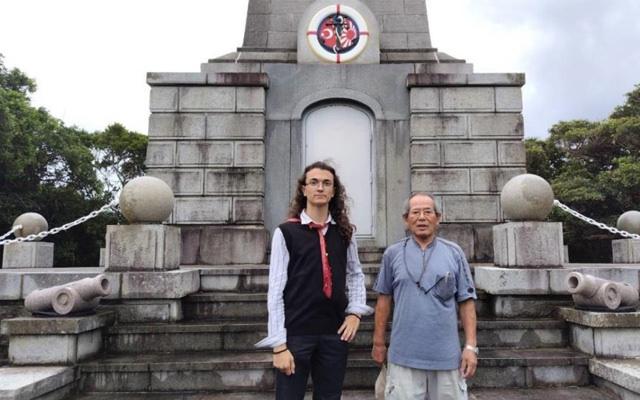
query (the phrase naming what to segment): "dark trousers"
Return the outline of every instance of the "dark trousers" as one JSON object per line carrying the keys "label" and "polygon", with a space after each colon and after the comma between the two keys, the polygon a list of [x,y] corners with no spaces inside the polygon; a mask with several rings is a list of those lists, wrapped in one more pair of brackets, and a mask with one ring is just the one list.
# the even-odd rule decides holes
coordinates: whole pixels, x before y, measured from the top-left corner
{"label": "dark trousers", "polygon": [[295,365],[295,374],[288,376],[279,371],[276,372],[276,400],[302,400],[305,395],[309,373],[311,373],[313,385],[313,400],[340,400],[346,368],[348,349],[348,343],[340,340],[340,336],[336,334],[328,335],[313,335],[287,336],[287,347],[293,354]]}

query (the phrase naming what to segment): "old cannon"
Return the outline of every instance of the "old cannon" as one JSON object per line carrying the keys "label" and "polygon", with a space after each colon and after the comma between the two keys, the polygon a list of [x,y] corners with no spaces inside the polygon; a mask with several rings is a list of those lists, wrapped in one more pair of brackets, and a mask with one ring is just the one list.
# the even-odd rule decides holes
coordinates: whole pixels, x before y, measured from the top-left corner
{"label": "old cannon", "polygon": [[611,281],[584,274],[577,272],[570,272],[567,277],[567,282],[568,290],[572,297],[577,308],[604,311],[623,311],[634,310],[638,307],[639,301],[639,291],[627,283]]}
{"label": "old cannon", "polygon": [[28,295],[25,300],[25,306],[27,310],[35,314],[60,315],[67,315],[73,313],[86,312],[94,310],[98,305],[101,297],[108,296],[111,292],[111,287],[108,278],[104,275],[99,275],[92,278],[87,278],[61,285],[35,291]]}

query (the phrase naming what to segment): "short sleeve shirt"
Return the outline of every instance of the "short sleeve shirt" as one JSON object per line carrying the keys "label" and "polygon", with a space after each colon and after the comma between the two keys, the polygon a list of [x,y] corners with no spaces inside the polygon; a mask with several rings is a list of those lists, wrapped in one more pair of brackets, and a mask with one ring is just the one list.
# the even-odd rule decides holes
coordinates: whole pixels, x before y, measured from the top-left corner
{"label": "short sleeve shirt", "polygon": [[407,367],[426,370],[450,370],[459,368],[461,353],[458,331],[457,303],[470,299],[477,299],[476,292],[468,263],[462,249],[455,243],[436,237],[432,243],[423,251],[413,238],[408,238],[389,247],[384,253],[381,268],[373,289],[380,293],[393,296],[394,304],[393,321],[388,358],[389,362]]}

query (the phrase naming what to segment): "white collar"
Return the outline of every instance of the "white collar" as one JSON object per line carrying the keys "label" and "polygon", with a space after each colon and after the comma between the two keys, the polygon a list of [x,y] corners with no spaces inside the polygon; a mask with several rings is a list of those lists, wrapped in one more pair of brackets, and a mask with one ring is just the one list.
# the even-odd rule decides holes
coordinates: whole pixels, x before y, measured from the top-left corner
{"label": "white collar", "polygon": [[[307,225],[311,223],[312,222],[314,222],[308,214],[307,214],[305,209],[303,209],[300,215],[300,220],[302,225]],[[336,223],[333,219],[330,213],[329,213],[327,218],[325,222],[325,224],[330,224],[328,223],[334,224]]]}

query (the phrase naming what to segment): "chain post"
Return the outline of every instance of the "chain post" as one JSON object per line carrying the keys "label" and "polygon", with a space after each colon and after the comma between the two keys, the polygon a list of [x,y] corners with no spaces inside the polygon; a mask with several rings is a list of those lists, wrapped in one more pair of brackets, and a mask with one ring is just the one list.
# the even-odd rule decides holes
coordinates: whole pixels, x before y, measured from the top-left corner
{"label": "chain post", "polygon": [[591,218],[587,217],[565,205],[558,200],[554,200],[554,206],[558,207],[562,210],[575,217],[581,220],[597,227],[602,230],[606,230],[614,234],[620,235],[626,238],[636,239],[640,239],[640,235],[617,229],[596,221]]}

